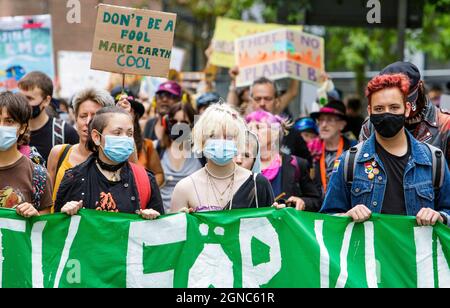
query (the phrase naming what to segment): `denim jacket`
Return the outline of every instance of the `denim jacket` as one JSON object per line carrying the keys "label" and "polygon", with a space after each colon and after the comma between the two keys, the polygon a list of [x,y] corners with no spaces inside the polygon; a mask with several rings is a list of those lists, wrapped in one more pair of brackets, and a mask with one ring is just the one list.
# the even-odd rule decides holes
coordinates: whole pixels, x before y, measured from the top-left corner
{"label": "denim jacket", "polygon": [[[359,156],[355,158],[356,162],[354,173],[353,184],[346,183],[344,175],[344,160],[346,153],[341,156],[339,165],[335,164],[335,169],[331,177],[327,192],[321,212],[330,214],[343,213],[360,204],[364,205],[374,213],[381,213],[387,180],[387,176],[382,162],[376,152],[375,141],[375,133],[370,138],[363,143]],[[435,191],[433,186],[432,163],[431,151],[426,145],[416,140],[410,133],[405,130],[408,135],[411,148],[411,155],[405,169],[403,186],[405,198],[406,210],[408,216],[416,216],[421,208],[430,208],[440,212],[442,215],[446,216],[448,225],[450,226],[450,174],[447,164],[445,167],[444,184],[439,190]],[[365,163],[374,161],[378,164],[380,173],[370,180],[365,170]]]}
{"label": "denim jacket", "polygon": [[[442,150],[450,167],[450,111],[445,109],[440,109],[433,105],[428,98],[425,108],[422,112],[422,121],[410,131],[418,141],[430,144]],[[360,135],[360,141],[364,141],[368,139],[374,131],[374,128],[370,121],[369,117],[363,125]]]}

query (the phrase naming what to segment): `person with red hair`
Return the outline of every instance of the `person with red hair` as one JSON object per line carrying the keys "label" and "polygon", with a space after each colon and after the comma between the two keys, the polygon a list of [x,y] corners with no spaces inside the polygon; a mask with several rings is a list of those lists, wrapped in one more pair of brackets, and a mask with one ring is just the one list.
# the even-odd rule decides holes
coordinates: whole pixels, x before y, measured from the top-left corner
{"label": "person with red hair", "polygon": [[450,205],[450,173],[441,150],[418,141],[405,128],[405,122],[412,111],[412,106],[408,99],[410,83],[408,77],[402,74],[378,75],[370,81],[367,87],[366,94],[369,103],[368,112],[375,130],[368,140],[345,152],[336,163],[333,172],[321,212],[332,214],[339,214],[350,217],[356,222],[363,222],[369,219],[373,213],[416,216],[418,225],[429,226],[439,222],[449,225]]}
{"label": "person with red hair", "polygon": [[[407,62],[396,62],[389,65],[380,72],[380,75],[388,75],[402,73],[408,77],[410,82],[407,101],[411,103],[412,110],[406,120],[405,127],[417,140],[434,146],[442,150],[447,160],[447,163],[450,164],[450,111],[436,106],[432,102],[425,92],[425,85],[421,78],[420,70],[414,64]],[[370,121],[366,120],[361,130],[359,141],[364,141],[368,139],[374,131],[374,127]]]}

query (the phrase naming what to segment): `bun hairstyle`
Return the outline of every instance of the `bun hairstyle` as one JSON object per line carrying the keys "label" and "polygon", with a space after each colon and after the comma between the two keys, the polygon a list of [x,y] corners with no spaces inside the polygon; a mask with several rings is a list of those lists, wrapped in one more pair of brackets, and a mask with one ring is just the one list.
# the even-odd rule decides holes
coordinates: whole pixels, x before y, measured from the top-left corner
{"label": "bun hairstyle", "polygon": [[97,111],[96,115],[91,122],[89,126],[88,139],[86,146],[87,150],[94,153],[98,153],[99,146],[96,145],[92,138],[92,131],[95,130],[102,134],[104,130],[108,125],[112,118],[112,114],[123,114],[129,117],[131,122],[133,122],[133,118],[128,112],[121,108],[114,106],[109,107],[105,107]]}

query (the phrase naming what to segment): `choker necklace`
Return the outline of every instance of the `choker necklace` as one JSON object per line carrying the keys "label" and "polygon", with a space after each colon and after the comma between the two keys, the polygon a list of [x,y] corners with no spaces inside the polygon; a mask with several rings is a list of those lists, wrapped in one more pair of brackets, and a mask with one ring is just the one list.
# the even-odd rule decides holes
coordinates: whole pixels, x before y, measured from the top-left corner
{"label": "choker necklace", "polygon": [[121,163],[121,164],[116,165],[112,165],[102,162],[97,156],[96,161],[100,168],[106,171],[113,172],[115,172],[122,168],[126,163],[126,162]]}
{"label": "choker necklace", "polygon": [[205,165],[205,170],[207,174],[213,178],[220,180],[224,180],[229,178],[235,175],[236,169],[236,164],[234,164],[234,168],[231,174],[228,175],[223,177],[220,177],[213,174],[211,172],[208,168],[208,164]]}

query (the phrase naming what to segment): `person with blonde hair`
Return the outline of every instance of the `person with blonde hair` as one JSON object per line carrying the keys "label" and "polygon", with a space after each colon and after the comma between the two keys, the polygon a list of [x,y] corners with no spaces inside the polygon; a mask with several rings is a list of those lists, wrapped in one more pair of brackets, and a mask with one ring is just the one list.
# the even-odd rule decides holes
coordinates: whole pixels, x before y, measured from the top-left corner
{"label": "person with blonde hair", "polygon": [[247,127],[244,121],[234,109],[226,104],[217,104],[208,108],[195,125],[193,131],[193,151],[198,154],[202,153],[207,161],[205,167],[179,182],[174,189],[171,205],[171,212],[185,211],[192,212],[215,211],[248,208],[254,208],[272,206],[274,199],[270,184],[261,174],[255,174],[233,162],[236,156],[245,149]]}

